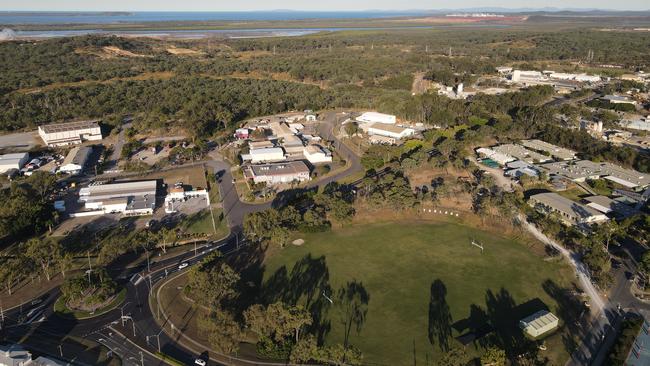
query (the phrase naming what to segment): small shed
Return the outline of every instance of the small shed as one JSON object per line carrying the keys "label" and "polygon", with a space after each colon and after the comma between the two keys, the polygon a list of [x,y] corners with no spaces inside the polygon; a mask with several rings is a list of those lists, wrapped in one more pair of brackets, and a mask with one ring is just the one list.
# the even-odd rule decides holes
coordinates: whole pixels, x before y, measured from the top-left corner
{"label": "small shed", "polygon": [[520,328],[528,335],[534,338],[539,337],[555,329],[559,326],[559,319],[552,313],[545,310],[541,310],[519,321]]}

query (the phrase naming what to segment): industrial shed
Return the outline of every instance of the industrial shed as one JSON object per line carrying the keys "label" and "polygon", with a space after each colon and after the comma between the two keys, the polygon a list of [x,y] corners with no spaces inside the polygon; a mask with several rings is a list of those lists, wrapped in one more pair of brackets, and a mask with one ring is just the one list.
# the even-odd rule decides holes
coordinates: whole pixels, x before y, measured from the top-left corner
{"label": "industrial shed", "polygon": [[65,146],[75,144],[79,144],[85,141],[97,141],[102,140],[103,136],[98,121],[78,121],[76,122],[72,122],[39,126],[38,131],[40,136],[47,146]]}
{"label": "industrial shed", "polygon": [[74,175],[81,173],[86,165],[92,153],[92,147],[86,146],[82,146],[80,147],[76,147],[71,150],[70,151],[64,160],[59,170],[62,172]]}
{"label": "industrial shed", "polygon": [[20,170],[25,164],[29,159],[29,153],[15,153],[13,154],[8,154],[0,155],[0,173],[4,173],[9,171],[13,169]]}

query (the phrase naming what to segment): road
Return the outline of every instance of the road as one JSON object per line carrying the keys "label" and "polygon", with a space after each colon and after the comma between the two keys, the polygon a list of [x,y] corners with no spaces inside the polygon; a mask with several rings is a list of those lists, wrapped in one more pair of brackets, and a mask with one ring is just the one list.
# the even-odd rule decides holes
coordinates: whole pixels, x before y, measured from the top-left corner
{"label": "road", "polygon": [[[205,163],[219,178],[220,193],[223,201],[224,212],[227,218],[232,234],[222,241],[209,243],[199,247],[197,252],[190,250],[172,258],[168,258],[151,264],[151,272],[147,272],[144,266],[111,270],[111,275],[122,279],[127,290],[126,298],[120,307],[89,319],[77,320],[60,316],[53,311],[53,304],[61,293],[58,287],[39,297],[42,301],[36,305],[29,302],[3,312],[3,333],[19,338],[27,334],[46,334],[59,340],[70,335],[92,340],[105,346],[115,355],[119,356],[125,365],[163,365],[167,364],[153,355],[158,350],[185,364],[194,364],[197,353],[180,346],[178,342],[178,335],[170,337],[167,332],[156,321],[148,302],[151,289],[158,282],[179,271],[179,263],[187,262],[190,267],[215,250],[219,250],[226,255],[235,251],[243,244],[240,235],[244,216],[249,213],[266,209],[273,206],[273,202],[262,204],[251,204],[240,201],[233,183],[230,165],[217,154],[211,154],[212,159]],[[362,169],[359,158],[344,144],[332,132],[340,124],[340,115],[331,112],[324,114],[323,121],[319,122],[318,128],[323,138],[332,141],[339,154],[348,162],[346,169],[311,184],[307,187],[324,185],[356,173]],[[123,141],[123,132],[119,135],[114,154],[118,154],[118,147]],[[206,350],[201,354],[208,355]],[[221,362],[228,362],[222,358]],[[211,358],[219,355],[210,355]]]}
{"label": "road", "polygon": [[594,99],[603,96],[596,93],[592,93],[588,95],[583,97],[577,98],[570,98],[562,97],[554,98],[550,101],[545,104],[547,106],[559,106],[570,102],[577,103],[586,103]]}
{"label": "road", "polygon": [[[625,313],[650,314],[650,305],[643,302],[635,297],[631,292],[630,283],[627,279],[626,273],[636,273],[636,265],[629,259],[624,260],[623,265],[617,271],[609,296],[604,296],[591,280],[588,268],[577,253],[573,253],[545,235],[534,225],[526,220],[524,216],[520,214],[518,220],[527,231],[540,241],[555,248],[573,267],[579,284],[589,298],[590,309],[592,317],[590,323],[586,325],[585,333],[578,347],[567,362],[566,366],[597,366],[605,364],[608,349],[614,342],[617,335],[616,330],[620,325],[622,317]],[[473,162],[493,175],[497,184],[507,191],[512,191],[512,181],[504,176],[502,171],[498,169],[491,169],[478,164],[475,158],[469,157]]]}
{"label": "road", "polygon": [[[279,204],[276,202],[270,202],[259,204],[247,203],[240,200],[234,184],[230,165],[217,153],[214,152],[209,155],[213,159],[206,162],[206,164],[219,178],[219,182],[220,192],[223,203],[223,208],[232,232],[241,232],[243,220],[246,214],[267,209]],[[343,115],[335,112],[325,112],[322,116],[322,120],[318,122],[318,131],[323,139],[331,141],[341,157],[346,160],[348,165],[346,169],[313,182],[307,185],[306,188],[312,188],[318,186],[324,186],[332,182],[337,181],[363,170],[360,159],[348,146],[341,142],[333,132],[340,125]]]}
{"label": "road", "polygon": [[109,162],[107,162],[106,169],[104,170],[109,171],[116,170],[118,167],[118,163],[121,156],[122,148],[125,142],[125,133],[127,129],[131,127],[132,122],[127,122],[122,125],[117,137],[116,142],[113,146],[113,150],[111,154]]}
{"label": "road", "polygon": [[193,364],[195,355],[177,346],[175,340],[168,338],[155,321],[148,305],[150,286],[172,274],[178,272],[180,263],[187,262],[190,266],[200,261],[205,256],[218,249],[228,253],[233,251],[238,246],[239,240],[233,235],[221,241],[210,243],[198,247],[196,256],[193,249],[174,257],[159,261],[151,265],[151,272],[147,273],[138,267],[125,270],[120,277],[129,278],[126,282],[127,293],[126,298],[120,307],[98,316],[83,320],[76,320],[59,316],[53,312],[53,304],[60,293],[58,287],[48,293],[47,300],[34,306],[28,304],[6,311],[4,315],[5,320],[3,330],[6,334],[19,338],[29,333],[47,334],[61,339],[69,335],[93,340],[106,346],[129,365],[136,362],[140,365],[141,357],[145,359],[145,365],[163,365],[167,364],[150,354],[158,350],[158,336],[163,352],[187,364]]}

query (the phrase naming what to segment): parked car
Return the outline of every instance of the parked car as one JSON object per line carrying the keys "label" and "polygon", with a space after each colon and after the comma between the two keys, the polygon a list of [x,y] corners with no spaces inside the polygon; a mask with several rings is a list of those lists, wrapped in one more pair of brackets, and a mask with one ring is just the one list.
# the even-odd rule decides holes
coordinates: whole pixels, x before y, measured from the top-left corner
{"label": "parked car", "polygon": [[181,263],[178,267],[179,270],[181,270],[189,266],[189,263],[185,262]]}
{"label": "parked car", "polygon": [[206,366],[206,361],[200,358],[196,358],[198,359],[195,359],[195,365],[202,366]]}

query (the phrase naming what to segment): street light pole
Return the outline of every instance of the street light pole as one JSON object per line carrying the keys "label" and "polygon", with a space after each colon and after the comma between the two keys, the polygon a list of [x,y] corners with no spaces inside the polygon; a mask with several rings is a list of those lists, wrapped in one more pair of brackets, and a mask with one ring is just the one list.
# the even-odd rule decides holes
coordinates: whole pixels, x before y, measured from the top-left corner
{"label": "street light pole", "polygon": [[131,302],[126,302],[121,308],[120,306],[121,317],[122,327],[124,327],[125,326],[124,321],[125,321],[125,317],[123,311],[123,309]]}
{"label": "street light pole", "polygon": [[62,347],[60,343],[58,346],[58,348],[60,352],[60,357],[63,358],[63,356]]}
{"label": "street light pole", "polygon": [[143,353],[142,351],[138,352],[140,353],[141,362],[141,366],[144,366]]}
{"label": "street light pole", "polygon": [[87,255],[89,266],[88,277],[89,281],[89,285],[91,285],[91,277],[92,267],[90,259],[90,253],[88,250]]}

